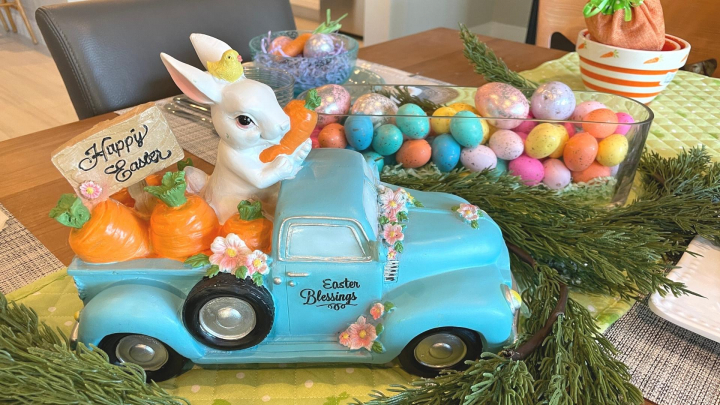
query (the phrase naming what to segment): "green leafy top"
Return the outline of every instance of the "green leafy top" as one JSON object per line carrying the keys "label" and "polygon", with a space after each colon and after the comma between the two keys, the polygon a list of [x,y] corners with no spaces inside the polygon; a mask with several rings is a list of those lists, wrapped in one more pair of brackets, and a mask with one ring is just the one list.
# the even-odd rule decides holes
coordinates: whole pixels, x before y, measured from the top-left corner
{"label": "green leafy top", "polygon": [[592,17],[600,13],[607,15],[611,15],[620,10],[625,10],[625,21],[628,22],[632,20],[632,7],[640,6],[645,0],[589,0],[584,8],[583,13],[586,18]]}
{"label": "green leafy top", "polygon": [[63,225],[74,228],[79,229],[90,219],[90,212],[83,204],[81,200],[77,195],[68,193],[69,194],[63,194],[54,208],[50,211],[49,216],[53,218]]}
{"label": "green leafy top", "polygon": [[305,108],[309,110],[313,110],[320,106],[321,104],[321,98],[320,98],[316,89],[312,89],[308,91],[308,92],[305,99]]}
{"label": "green leafy top", "polygon": [[238,204],[237,208],[239,213],[240,219],[247,221],[252,221],[257,219],[264,218],[262,211],[262,206],[260,201],[255,201],[243,200]]}
{"label": "green leafy top", "polygon": [[188,158],[181,160],[177,162],[177,167],[179,171],[183,171],[186,167],[191,166],[189,167],[194,167],[194,163],[192,159],[189,156]]}
{"label": "green leafy top", "polygon": [[331,20],[331,10],[327,8],[326,16],[327,20],[318,26],[312,33],[331,33],[339,30],[341,27],[340,21],[345,18],[348,14],[346,13],[336,20]]}
{"label": "green leafy top", "polygon": [[145,187],[145,191],[157,197],[167,205],[171,207],[178,207],[186,203],[187,199],[185,196],[186,184],[184,171],[180,171],[176,172],[167,172],[163,177],[161,186],[149,186]]}

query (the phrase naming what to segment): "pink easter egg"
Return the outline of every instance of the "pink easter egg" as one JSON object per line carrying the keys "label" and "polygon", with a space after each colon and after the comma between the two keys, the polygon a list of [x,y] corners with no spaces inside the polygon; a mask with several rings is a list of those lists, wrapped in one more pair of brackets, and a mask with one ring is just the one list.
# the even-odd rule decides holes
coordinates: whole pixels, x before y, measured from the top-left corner
{"label": "pink easter egg", "polygon": [[495,132],[490,139],[488,145],[493,151],[499,159],[508,160],[512,160],[517,158],[524,152],[524,140],[514,132],[509,130],[502,130],[502,129]]}
{"label": "pink easter egg", "polygon": [[526,155],[523,155],[513,160],[508,164],[509,171],[512,175],[519,176],[526,185],[531,186],[539,184],[542,180],[544,176],[544,168],[542,163],[540,160],[532,158]]}
{"label": "pink easter egg", "polygon": [[312,144],[312,148],[318,148],[320,147],[319,138],[320,129],[316,127],[311,134],[310,137]]}
{"label": "pink easter egg", "polygon": [[622,112],[616,114],[618,119],[618,126],[615,132],[617,134],[626,135],[630,129],[632,125],[627,125],[635,122],[634,118],[629,114]]}
{"label": "pink easter egg", "polygon": [[518,136],[522,139],[523,143],[525,143],[527,138],[529,134],[524,132],[519,132],[515,131]]}
{"label": "pink easter egg", "polygon": [[570,138],[574,136],[575,135],[577,130],[573,124],[566,122],[567,123],[563,123],[563,125],[566,129],[568,133],[568,137]]}
{"label": "pink easter egg", "polygon": [[493,151],[488,147],[483,145],[479,145],[472,148],[463,148],[461,152],[460,160],[464,167],[473,172],[479,172],[486,169],[494,169],[497,164],[497,157]]}
{"label": "pink easter egg", "polygon": [[549,159],[543,162],[544,175],[542,182],[549,188],[555,190],[560,190],[566,187],[571,182],[572,176],[571,171],[565,166],[561,160],[557,159]]}
{"label": "pink easter egg", "polygon": [[[518,127],[514,128],[514,131],[518,133],[522,132],[527,134],[527,133],[531,132],[534,127],[538,125],[538,123],[534,121],[522,121],[522,122]],[[533,112],[529,112],[527,116],[527,119],[533,119],[535,118],[532,113]]]}
{"label": "pink easter egg", "polygon": [[600,109],[606,109],[607,107],[603,104],[599,102],[595,101],[586,101],[577,105],[570,119],[570,120],[575,121],[581,121],[586,115],[595,110]]}
{"label": "pink easter egg", "polygon": [[293,42],[291,38],[287,36],[279,36],[272,40],[272,41],[270,45],[270,51],[280,49],[290,42]]}
{"label": "pink easter egg", "polygon": [[508,84],[497,82],[492,82],[479,87],[475,95],[475,107],[479,111],[481,116],[488,118],[505,118],[502,120],[496,120],[490,119],[490,124],[500,129],[512,129],[520,125],[531,109],[529,102],[522,92],[514,87]]}

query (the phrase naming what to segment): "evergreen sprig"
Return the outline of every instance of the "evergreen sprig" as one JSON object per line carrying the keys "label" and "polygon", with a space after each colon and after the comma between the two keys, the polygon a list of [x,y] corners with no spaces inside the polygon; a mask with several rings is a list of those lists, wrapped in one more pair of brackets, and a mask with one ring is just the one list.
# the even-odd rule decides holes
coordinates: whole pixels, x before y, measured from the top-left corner
{"label": "evergreen sprig", "polygon": [[380,88],[375,90],[375,92],[391,99],[399,106],[411,103],[419,106],[425,112],[430,115],[437,109],[442,107],[443,105],[436,103],[429,99],[419,97],[411,94],[407,86],[401,86],[394,88]]}

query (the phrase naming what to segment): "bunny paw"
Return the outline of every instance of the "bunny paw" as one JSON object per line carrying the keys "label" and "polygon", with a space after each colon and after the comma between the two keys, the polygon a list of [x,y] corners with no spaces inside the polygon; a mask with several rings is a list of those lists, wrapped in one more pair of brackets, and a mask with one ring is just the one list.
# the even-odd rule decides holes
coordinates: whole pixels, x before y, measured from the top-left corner
{"label": "bunny paw", "polygon": [[305,160],[309,153],[312,149],[312,139],[307,139],[301,146],[296,149],[292,156],[295,162],[300,163]]}

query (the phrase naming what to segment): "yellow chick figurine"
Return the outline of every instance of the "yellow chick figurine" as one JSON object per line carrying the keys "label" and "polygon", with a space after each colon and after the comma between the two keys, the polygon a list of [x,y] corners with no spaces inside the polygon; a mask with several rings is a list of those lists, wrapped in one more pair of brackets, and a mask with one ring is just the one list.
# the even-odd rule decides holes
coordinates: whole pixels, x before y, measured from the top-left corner
{"label": "yellow chick figurine", "polygon": [[207,66],[208,72],[215,77],[232,83],[239,79],[243,74],[242,57],[234,50],[230,49],[225,51],[219,61],[215,62],[208,61]]}

